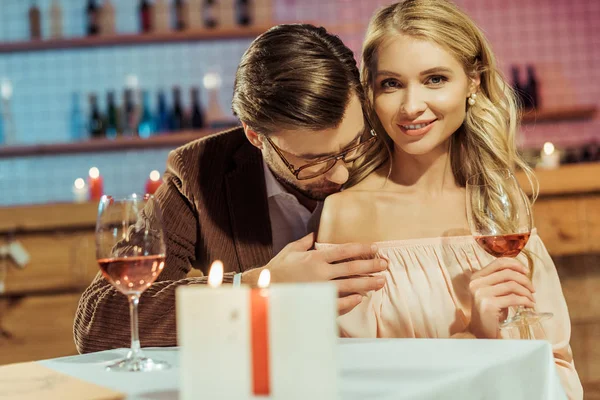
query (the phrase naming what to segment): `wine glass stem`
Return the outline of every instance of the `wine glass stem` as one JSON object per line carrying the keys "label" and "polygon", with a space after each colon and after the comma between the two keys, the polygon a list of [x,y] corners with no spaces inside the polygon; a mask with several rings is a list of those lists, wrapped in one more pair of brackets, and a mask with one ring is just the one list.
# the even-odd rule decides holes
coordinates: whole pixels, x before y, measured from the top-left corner
{"label": "wine glass stem", "polygon": [[138,328],[138,313],[139,295],[128,295],[129,301],[130,310],[131,332],[131,347],[129,355],[128,353],[128,358],[133,359],[137,359],[143,357],[140,344]]}

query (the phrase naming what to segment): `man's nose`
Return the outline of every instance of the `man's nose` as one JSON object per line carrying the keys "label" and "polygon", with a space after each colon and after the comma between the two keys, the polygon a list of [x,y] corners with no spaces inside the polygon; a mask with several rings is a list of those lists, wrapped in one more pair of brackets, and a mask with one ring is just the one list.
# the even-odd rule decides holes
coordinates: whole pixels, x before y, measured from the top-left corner
{"label": "man's nose", "polygon": [[349,177],[349,171],[346,165],[342,160],[338,160],[334,166],[334,167],[329,170],[326,175],[327,179],[332,182],[341,185],[346,183]]}

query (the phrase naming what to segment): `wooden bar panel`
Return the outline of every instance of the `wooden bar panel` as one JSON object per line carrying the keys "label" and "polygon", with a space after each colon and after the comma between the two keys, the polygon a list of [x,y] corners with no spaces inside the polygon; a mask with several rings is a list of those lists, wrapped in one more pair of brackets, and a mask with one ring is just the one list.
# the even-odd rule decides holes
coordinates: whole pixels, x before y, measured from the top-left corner
{"label": "wooden bar panel", "polygon": [[73,321],[80,294],[64,294],[63,295],[41,296],[32,296],[21,298],[0,298],[0,365],[4,364],[44,359],[77,354],[73,339]]}
{"label": "wooden bar panel", "polygon": [[588,241],[587,230],[585,226],[586,220],[585,204],[580,199],[572,198],[554,198],[552,199],[540,198],[533,206],[534,223],[550,254],[554,255],[575,254],[585,252],[590,248]]}
{"label": "wooden bar panel", "polygon": [[17,235],[16,237],[30,255],[30,262],[25,268],[21,269],[15,266],[12,261],[4,260],[5,270],[5,294],[15,294],[80,290],[88,286],[98,270],[95,254],[95,241],[94,230],[84,232],[57,233],[28,235]]}
{"label": "wooden bar panel", "polygon": [[98,202],[88,202],[86,203],[63,203],[7,207],[0,207],[0,234],[5,233],[36,231],[49,231],[78,228],[95,229]]}
{"label": "wooden bar panel", "polygon": [[[598,196],[585,198],[584,200],[586,216],[586,224],[588,231],[588,238],[590,246],[590,251],[600,253],[600,195]],[[600,176],[598,176],[599,181],[600,180]]]}
{"label": "wooden bar panel", "polygon": [[[600,193],[600,163],[586,163],[582,164],[563,165],[556,169],[536,169],[535,174],[539,182],[540,196],[553,195],[563,195],[575,193]],[[524,173],[517,173],[516,176],[523,189],[528,193],[531,193],[530,186]]]}

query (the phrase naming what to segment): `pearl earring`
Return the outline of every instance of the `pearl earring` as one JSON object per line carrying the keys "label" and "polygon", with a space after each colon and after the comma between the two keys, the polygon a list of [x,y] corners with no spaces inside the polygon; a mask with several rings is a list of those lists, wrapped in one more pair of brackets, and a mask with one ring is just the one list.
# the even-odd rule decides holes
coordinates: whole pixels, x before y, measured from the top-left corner
{"label": "pearl earring", "polygon": [[476,102],[476,97],[477,97],[476,93],[473,93],[469,96],[468,101],[469,105],[473,106]]}

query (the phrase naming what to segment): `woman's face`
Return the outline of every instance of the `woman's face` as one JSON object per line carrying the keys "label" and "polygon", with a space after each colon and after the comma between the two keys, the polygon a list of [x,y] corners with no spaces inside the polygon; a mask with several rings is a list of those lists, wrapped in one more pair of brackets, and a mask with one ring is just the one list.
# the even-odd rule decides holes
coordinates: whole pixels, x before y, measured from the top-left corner
{"label": "woman's face", "polygon": [[445,148],[448,139],[461,125],[465,117],[468,97],[475,92],[479,84],[479,78],[471,79],[467,76],[461,64],[446,50],[433,42],[400,34],[384,43],[378,51],[377,63],[375,72],[374,105],[378,116],[388,134],[395,144],[396,150],[413,155],[424,155],[441,148]]}

